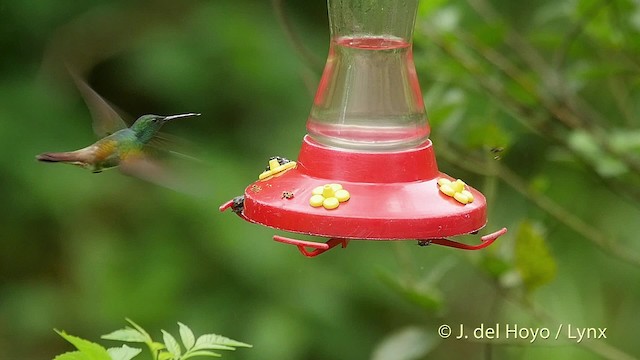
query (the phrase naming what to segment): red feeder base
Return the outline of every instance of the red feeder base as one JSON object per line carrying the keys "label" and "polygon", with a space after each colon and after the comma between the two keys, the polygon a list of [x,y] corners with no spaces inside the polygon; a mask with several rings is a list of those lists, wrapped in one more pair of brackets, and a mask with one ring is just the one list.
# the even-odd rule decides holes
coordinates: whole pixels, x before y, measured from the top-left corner
{"label": "red feeder base", "polygon": [[[480,192],[468,186],[464,187],[473,195],[473,201],[465,204],[439,191],[438,178],[453,180],[449,176],[438,171],[431,141],[409,150],[390,152],[357,152],[323,146],[309,137],[305,136],[296,166],[256,182],[246,188],[242,212],[232,200],[221,206],[220,210],[236,207],[235,212],[248,221],[287,231],[331,238],[327,243],[317,243],[276,236],[275,241],[296,245],[305,256],[313,257],[339,244],[345,247],[348,239],[375,240],[398,240],[417,239],[421,245],[437,244],[471,250],[486,247],[507,230],[503,229],[485,237],[480,245],[472,246],[445,239],[447,237],[477,232],[486,225],[486,200]],[[349,199],[330,210],[322,206],[315,207],[310,205],[313,190],[328,184],[340,184],[350,195]],[[304,249],[313,248],[313,252]]]}

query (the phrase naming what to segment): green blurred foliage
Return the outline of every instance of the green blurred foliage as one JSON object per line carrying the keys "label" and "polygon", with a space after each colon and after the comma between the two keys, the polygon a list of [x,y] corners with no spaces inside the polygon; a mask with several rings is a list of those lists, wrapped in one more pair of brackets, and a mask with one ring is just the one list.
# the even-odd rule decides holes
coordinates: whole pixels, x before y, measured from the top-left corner
{"label": "green blurred foliage", "polygon": [[[51,330],[58,327],[93,340],[130,317],[148,329],[171,328],[177,320],[190,324],[197,333],[212,331],[253,344],[254,349],[224,355],[230,359],[376,359],[394,348],[402,348],[402,358],[495,359],[620,359],[640,356],[638,310],[640,301],[640,246],[638,242],[640,203],[640,4],[631,0],[576,0],[515,2],[506,0],[422,1],[415,31],[415,59],[427,106],[440,169],[484,191],[489,203],[489,231],[507,225],[512,231],[482,252],[468,253],[437,247],[420,248],[413,243],[356,242],[312,260],[270,239],[273,231],[218,212],[218,206],[244,190],[274,154],[295,159],[321,68],[307,61],[288,41],[269,2],[243,0],[189,1],[121,1],[94,0],[82,2],[2,2],[0,10],[0,193],[4,205],[0,219],[0,359],[45,359],[71,349]],[[193,198],[111,172],[93,174],[77,168],[36,163],[34,156],[40,152],[75,149],[93,142],[88,110],[66,74],[65,63],[85,75],[96,91],[133,116],[149,113],[201,112],[204,116],[168,125],[163,131],[190,140],[196,154],[208,164],[189,171],[208,186],[206,194]],[[503,323],[554,328],[560,323],[584,327],[608,327],[608,339],[575,344],[569,341],[518,346],[437,338],[437,328],[442,323],[453,326]],[[283,10],[309,53],[323,60],[329,44],[324,1],[289,0]],[[515,230],[524,222],[537,225],[525,234]],[[548,276],[548,263],[555,264],[555,276]],[[527,276],[534,276],[527,292]]]}
{"label": "green blurred foliage", "polygon": [[529,222],[525,221],[518,226],[515,241],[515,267],[518,272],[522,282],[526,291],[532,291],[546,284],[555,278],[557,271],[557,266],[553,256],[550,253],[542,232]]}

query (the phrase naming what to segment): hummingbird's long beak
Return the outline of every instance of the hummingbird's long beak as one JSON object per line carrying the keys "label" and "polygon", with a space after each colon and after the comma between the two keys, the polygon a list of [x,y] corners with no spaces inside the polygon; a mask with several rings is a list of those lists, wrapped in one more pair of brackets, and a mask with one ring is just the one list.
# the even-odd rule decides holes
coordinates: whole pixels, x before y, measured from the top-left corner
{"label": "hummingbird's long beak", "polygon": [[173,119],[188,117],[199,116],[202,114],[198,113],[185,113],[187,114],[172,115],[164,117],[163,121],[175,120]]}

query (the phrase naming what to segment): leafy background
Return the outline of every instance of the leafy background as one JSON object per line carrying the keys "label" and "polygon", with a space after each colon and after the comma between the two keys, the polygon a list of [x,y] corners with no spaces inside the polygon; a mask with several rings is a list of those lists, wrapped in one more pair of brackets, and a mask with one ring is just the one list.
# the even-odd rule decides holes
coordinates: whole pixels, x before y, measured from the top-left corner
{"label": "leafy background", "polygon": [[[439,247],[419,248],[412,242],[386,243],[357,242],[313,260],[303,258],[293,248],[270,241],[273,231],[216,211],[220,204],[243,191],[273,154],[295,158],[329,42],[324,1],[275,1],[278,11],[268,1],[228,0],[204,1],[87,1],[81,2],[17,1],[0,3],[0,200],[0,359],[45,359],[71,348],[51,330],[55,327],[92,340],[121,326],[127,316],[148,329],[175,330],[176,321],[187,323],[198,333],[215,332],[252,344],[254,348],[224,355],[230,359],[490,359],[626,359],[640,357],[638,309],[640,302],[640,205],[640,4],[631,0],[577,0],[512,2],[504,0],[422,1],[415,32],[415,58],[432,127],[440,169],[484,191],[490,208],[488,230],[507,225],[511,231],[484,252],[468,253]],[[111,172],[95,175],[73,167],[40,165],[33,158],[39,152],[78,148],[94,141],[87,109],[64,71],[64,60],[86,75],[92,87],[130,114],[200,112],[203,116],[168,125],[164,131],[188,139],[205,163],[189,175],[202,181],[207,191],[194,198]],[[559,324],[607,328],[607,340],[514,342],[440,340],[436,331],[440,323],[472,329],[482,323],[557,328]],[[305,48],[296,50],[291,37]],[[283,31],[283,22],[294,32]]]}

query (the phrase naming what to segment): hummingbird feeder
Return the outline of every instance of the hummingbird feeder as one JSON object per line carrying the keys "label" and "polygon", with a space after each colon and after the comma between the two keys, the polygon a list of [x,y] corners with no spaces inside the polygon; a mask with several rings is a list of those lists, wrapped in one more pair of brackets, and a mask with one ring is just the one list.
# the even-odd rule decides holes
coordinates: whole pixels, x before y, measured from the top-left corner
{"label": "hummingbird feeder", "polygon": [[307,129],[297,161],[272,156],[265,171],[239,196],[220,206],[221,211],[229,209],[247,221],[290,232],[329,238],[325,243],[300,240],[276,235],[273,240],[296,246],[304,256],[314,257],[340,244],[344,248],[350,240],[417,240],[420,246],[434,244],[469,250],[483,249],[506,232],[506,228],[482,237],[477,246],[446,239],[453,236],[479,232],[486,224],[486,199],[478,190],[439,171],[429,136],[430,130],[412,55],[412,35],[419,0],[328,0],[331,40],[328,58],[307,123]]}

